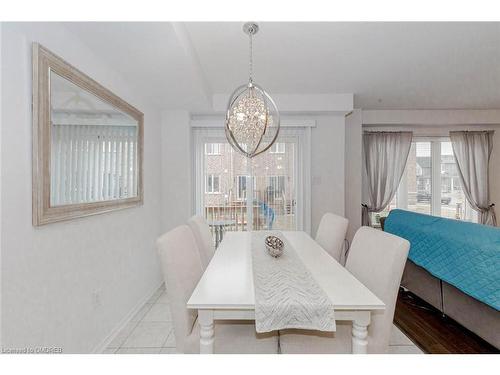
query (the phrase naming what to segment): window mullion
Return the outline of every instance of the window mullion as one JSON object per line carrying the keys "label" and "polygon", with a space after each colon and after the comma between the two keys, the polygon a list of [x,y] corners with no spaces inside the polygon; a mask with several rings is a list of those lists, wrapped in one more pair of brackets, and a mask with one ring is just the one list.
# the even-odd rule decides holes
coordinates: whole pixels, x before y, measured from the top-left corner
{"label": "window mullion", "polygon": [[432,215],[439,216],[441,215],[441,141],[431,141],[431,161],[432,165],[431,176],[431,209]]}
{"label": "window mullion", "polygon": [[401,209],[407,210],[408,208],[408,186],[407,182],[408,178],[408,169],[406,165],[398,190],[397,195],[397,207]]}

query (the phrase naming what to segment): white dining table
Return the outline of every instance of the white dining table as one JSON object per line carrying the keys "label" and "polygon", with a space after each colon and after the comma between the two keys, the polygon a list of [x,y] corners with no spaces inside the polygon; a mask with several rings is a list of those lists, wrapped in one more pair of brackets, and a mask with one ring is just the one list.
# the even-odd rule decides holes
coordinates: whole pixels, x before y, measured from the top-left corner
{"label": "white dining table", "polygon": [[[213,353],[214,341],[214,320],[255,320],[255,303],[251,247],[251,232],[228,232],[213,257],[187,303],[188,309],[198,309],[198,324],[200,324],[200,353]],[[385,309],[384,303],[340,264],[334,259],[306,233],[301,231],[283,231],[282,233],[293,247],[304,264],[319,285],[326,293],[334,306],[336,321],[352,321],[352,353],[367,353],[368,328],[372,311]]]}

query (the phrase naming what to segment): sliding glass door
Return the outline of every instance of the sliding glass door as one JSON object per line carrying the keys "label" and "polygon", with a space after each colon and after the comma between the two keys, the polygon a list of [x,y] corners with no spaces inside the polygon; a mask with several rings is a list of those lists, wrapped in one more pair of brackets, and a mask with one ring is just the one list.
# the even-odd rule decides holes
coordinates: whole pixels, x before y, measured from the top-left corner
{"label": "sliding glass door", "polygon": [[194,171],[196,213],[203,215],[212,227],[223,227],[223,230],[295,230],[304,228],[305,203],[303,198],[304,172],[302,157],[306,131],[302,129],[285,129],[281,131],[279,139],[270,150],[249,160],[233,150],[226,140],[222,129],[206,128],[196,128],[193,130],[195,166]]}

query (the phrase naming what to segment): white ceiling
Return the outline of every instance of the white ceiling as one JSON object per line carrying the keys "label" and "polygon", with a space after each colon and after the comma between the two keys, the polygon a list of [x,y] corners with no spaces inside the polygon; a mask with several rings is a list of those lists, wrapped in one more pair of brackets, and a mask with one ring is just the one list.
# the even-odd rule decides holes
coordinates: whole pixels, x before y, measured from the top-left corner
{"label": "white ceiling", "polygon": [[[500,23],[273,23],[260,23],[260,31],[254,39],[254,80],[272,94],[302,94],[355,93],[355,107],[366,109],[500,109]],[[246,82],[248,67],[248,37],[241,32],[242,23],[93,23],[91,27],[84,23],[65,24],[80,39],[127,77],[135,87],[143,91],[162,108],[185,108],[197,112],[210,110],[213,94],[228,94],[238,85]]]}

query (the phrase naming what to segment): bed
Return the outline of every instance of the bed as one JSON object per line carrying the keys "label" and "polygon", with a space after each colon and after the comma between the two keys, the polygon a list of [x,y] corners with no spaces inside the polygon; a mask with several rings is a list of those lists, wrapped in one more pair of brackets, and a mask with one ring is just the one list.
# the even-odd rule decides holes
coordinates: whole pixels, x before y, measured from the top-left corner
{"label": "bed", "polygon": [[384,230],[409,240],[411,246],[401,285],[406,288],[496,347],[500,349],[500,228],[437,217],[401,210],[392,210],[384,223]]}

